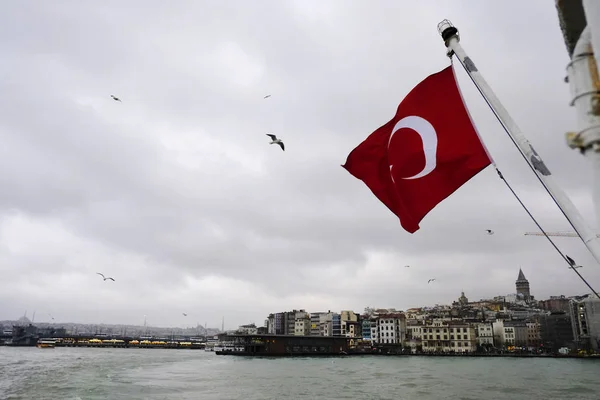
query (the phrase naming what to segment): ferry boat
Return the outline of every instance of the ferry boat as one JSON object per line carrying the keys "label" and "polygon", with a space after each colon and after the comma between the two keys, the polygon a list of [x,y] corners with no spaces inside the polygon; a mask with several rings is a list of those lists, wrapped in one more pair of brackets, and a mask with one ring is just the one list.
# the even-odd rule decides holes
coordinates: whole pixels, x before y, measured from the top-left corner
{"label": "ferry boat", "polygon": [[55,348],[55,346],[56,342],[53,340],[38,340],[36,347],[41,348]]}

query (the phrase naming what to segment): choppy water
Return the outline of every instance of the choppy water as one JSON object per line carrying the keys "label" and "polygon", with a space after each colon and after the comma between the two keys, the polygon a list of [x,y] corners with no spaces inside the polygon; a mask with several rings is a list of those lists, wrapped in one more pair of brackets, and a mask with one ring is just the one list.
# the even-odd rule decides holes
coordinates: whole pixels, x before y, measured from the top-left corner
{"label": "choppy water", "polygon": [[223,356],[196,350],[61,348],[49,349],[0,347],[0,399],[60,399],[103,400],[126,399],[130,400],[187,399],[218,400],[318,399],[416,399],[420,400],[441,399],[505,400],[510,399],[544,400],[567,399],[600,400],[600,362],[595,360],[544,359],[396,357],[367,356],[363,357],[328,358],[263,359]]}

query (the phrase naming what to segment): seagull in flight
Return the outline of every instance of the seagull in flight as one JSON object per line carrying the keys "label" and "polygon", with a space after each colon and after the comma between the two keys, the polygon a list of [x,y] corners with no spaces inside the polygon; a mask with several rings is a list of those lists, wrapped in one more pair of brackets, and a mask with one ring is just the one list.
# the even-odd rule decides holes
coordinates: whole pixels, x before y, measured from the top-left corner
{"label": "seagull in flight", "polygon": [[410,268],[410,265],[405,265],[405,268]]}
{"label": "seagull in flight", "polygon": [[273,134],[265,134],[270,137],[272,141],[271,140],[270,144],[277,144],[281,147],[283,151],[285,150],[284,145],[284,143]]}
{"label": "seagull in flight", "polygon": [[272,96],[271,95],[271,94],[269,94],[263,97],[265,98],[262,99],[266,99]]}
{"label": "seagull in flight", "polygon": [[486,231],[488,235],[493,235],[494,233],[492,230],[488,229]]}
{"label": "seagull in flight", "polygon": [[181,313],[184,315],[182,316],[187,316],[187,314],[185,313]]}
{"label": "seagull in flight", "polygon": [[435,281],[435,278],[431,279],[429,279],[428,282],[428,284],[432,282],[433,281]]}
{"label": "seagull in flight", "polygon": [[117,97],[111,94],[111,97],[113,100],[121,102],[121,100]]}
{"label": "seagull in flight", "polygon": [[111,277],[105,277],[105,275],[101,273],[97,272],[98,275],[102,276],[102,277],[104,281],[109,280],[116,281]]}

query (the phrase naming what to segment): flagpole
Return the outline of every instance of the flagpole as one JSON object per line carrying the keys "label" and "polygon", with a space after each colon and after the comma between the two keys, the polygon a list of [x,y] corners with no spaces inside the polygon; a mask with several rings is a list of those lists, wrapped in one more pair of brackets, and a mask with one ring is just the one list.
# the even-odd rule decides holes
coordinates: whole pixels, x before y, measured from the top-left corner
{"label": "flagpole", "polygon": [[585,222],[583,217],[567,195],[556,183],[546,165],[509,114],[478,70],[472,60],[465,52],[459,42],[460,40],[458,30],[448,20],[444,20],[438,24],[438,30],[442,37],[447,48],[448,57],[456,56],[514,143],[571,225],[596,260],[600,265],[600,239]]}

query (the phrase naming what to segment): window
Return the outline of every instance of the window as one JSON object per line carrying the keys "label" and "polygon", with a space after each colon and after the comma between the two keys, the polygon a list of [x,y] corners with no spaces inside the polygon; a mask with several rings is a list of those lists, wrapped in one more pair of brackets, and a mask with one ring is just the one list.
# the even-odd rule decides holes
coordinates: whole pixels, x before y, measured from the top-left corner
{"label": "window", "polygon": [[461,339],[461,335],[457,335],[457,339],[460,340]]}
{"label": "window", "polygon": [[465,342],[464,345],[464,347],[469,347],[469,343]]}

